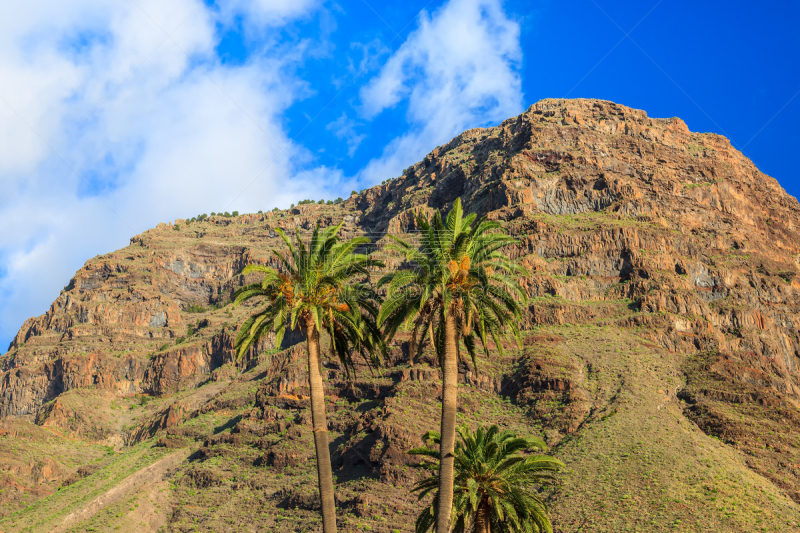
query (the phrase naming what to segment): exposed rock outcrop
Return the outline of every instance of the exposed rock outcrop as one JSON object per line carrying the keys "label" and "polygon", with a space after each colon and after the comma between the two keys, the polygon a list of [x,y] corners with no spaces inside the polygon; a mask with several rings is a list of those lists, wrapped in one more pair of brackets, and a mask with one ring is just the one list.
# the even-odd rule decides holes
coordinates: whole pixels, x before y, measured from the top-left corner
{"label": "exposed rock outcrop", "polygon": [[[649,344],[674,354],[708,354],[710,367],[686,364],[688,415],[704,429],[748,450],[753,438],[743,427],[730,431],[737,398],[785,410],[791,423],[773,431],[793,431],[800,403],[800,280],[800,204],[721,136],[691,132],[680,119],[655,119],[638,110],[599,100],[543,100],[497,127],[468,130],[406,170],[404,174],[335,205],[304,204],[287,211],[162,225],[132,238],[129,247],[88,261],[44,315],[27,320],[0,361],[0,417],[34,415],[45,403],[70,390],[93,387],[118,394],[167,395],[205,382],[222,366],[245,368],[278,351],[254,402],[263,418],[276,398],[302,397],[307,386],[301,348],[286,350],[303,339],[289,334],[279,348],[268,338],[243,361],[235,361],[232,346],[236,327],[253,308],[229,306],[231,295],[244,280],[238,275],[249,262],[276,266],[273,250],[283,246],[275,230],[300,231],[301,239],[317,224],[343,223],[344,236],[369,235],[389,270],[401,261],[385,251],[385,231],[413,239],[417,215],[447,209],[460,197],[468,210],[502,223],[520,242],[504,251],[531,273],[521,282],[532,298],[523,327],[597,323],[632,332]],[[599,407],[590,400],[592,368],[578,360],[565,361],[522,348],[516,374],[490,376],[462,366],[462,381],[479,389],[515,398],[560,438],[575,432]],[[386,449],[353,446],[341,454],[341,461],[366,462],[388,481],[404,478],[399,442],[413,444],[411,438],[388,442]],[[753,470],[767,472],[773,463],[800,464],[800,444],[780,436],[787,458],[755,454]],[[384,376],[388,388],[404,382],[435,381],[436,370],[423,366]],[[386,398],[387,392],[379,386],[332,384],[333,395],[363,394],[365,398]],[[167,410],[132,441],[169,427],[190,413]],[[306,458],[275,449],[262,452],[265,464],[285,466]],[[791,494],[800,495],[797,477],[784,467],[770,478]],[[712,379],[722,394],[695,384]],[[385,429],[376,421],[372,432],[382,440]],[[309,504],[287,495],[286,506]],[[538,347],[559,343],[556,338],[539,340]],[[400,343],[392,357],[404,358]],[[381,464],[383,453],[397,461]]]}

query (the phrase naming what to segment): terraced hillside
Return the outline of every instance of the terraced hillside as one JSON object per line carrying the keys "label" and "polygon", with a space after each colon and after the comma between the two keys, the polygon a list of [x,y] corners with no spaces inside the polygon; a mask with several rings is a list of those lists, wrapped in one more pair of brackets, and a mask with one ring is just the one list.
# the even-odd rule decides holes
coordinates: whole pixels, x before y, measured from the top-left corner
{"label": "terraced hillside", "polygon": [[[131,239],[129,247],[87,261],[44,315],[26,321],[0,363],[0,531],[314,531],[319,528],[302,336],[288,336],[279,347],[267,339],[243,361],[233,361],[232,341],[236,328],[253,308],[228,305],[246,263],[272,263],[271,250],[281,246],[274,229],[309,231],[315,226],[344,222],[344,233],[373,235],[378,254],[386,232],[414,238],[415,214],[444,210],[460,197],[467,209],[500,221],[521,241],[506,252],[531,272],[522,282],[532,298],[525,319],[524,348],[509,344],[504,356],[482,360],[479,370],[461,365],[460,418],[469,425],[496,423],[522,433],[543,435],[567,468],[548,495],[556,531],[792,531],[800,527],[800,338],[796,316],[799,305],[800,204],[719,135],[692,133],[680,119],[651,119],[642,111],[597,100],[545,100],[496,127],[466,131],[398,176],[335,205],[306,204],[284,211],[163,224]],[[388,362],[372,374],[365,366],[350,380],[333,361],[326,364],[332,450],[341,530],[410,531],[421,504],[408,489],[420,475],[406,450],[421,443],[421,434],[438,426],[439,375],[430,352],[411,365],[404,337],[396,339]]]}

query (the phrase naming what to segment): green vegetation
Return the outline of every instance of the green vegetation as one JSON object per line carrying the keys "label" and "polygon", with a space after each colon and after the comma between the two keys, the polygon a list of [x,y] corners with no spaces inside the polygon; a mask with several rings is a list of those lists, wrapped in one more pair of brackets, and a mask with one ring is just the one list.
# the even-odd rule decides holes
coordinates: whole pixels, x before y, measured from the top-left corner
{"label": "green vegetation", "polygon": [[[307,199],[299,201],[297,205],[306,205],[310,204],[325,205],[334,205],[339,204],[343,202],[343,198],[338,198],[335,200],[327,200],[321,199],[317,201]],[[295,207],[295,204],[291,204],[291,208]]]}
{"label": "green vegetation", "polygon": [[229,302],[217,302],[219,303],[212,304],[207,308],[198,304],[193,304],[186,307],[184,311],[188,313],[204,313],[221,309],[225,307]]}
{"label": "green vegetation", "polygon": [[[534,205],[550,201],[538,193],[557,192],[555,201],[568,203],[565,210],[520,205],[517,193],[506,197],[512,205],[491,214],[523,243],[500,251],[532,271],[525,283],[530,311],[518,322],[524,346],[486,334],[488,347],[473,354],[456,323],[457,419],[473,432],[491,424],[519,435],[541,435],[565,466],[556,485],[537,490],[557,530],[577,533],[778,532],[800,530],[800,510],[796,499],[800,449],[800,418],[791,398],[791,376],[782,369],[798,337],[790,329],[795,259],[790,243],[778,249],[730,212],[721,218],[714,206],[718,179],[748,185],[752,168],[734,152],[716,156],[717,139],[691,134],[689,150],[593,129],[583,143],[557,123],[565,113],[553,110],[544,124],[524,123],[526,146],[515,153],[513,127],[466,134],[420,164],[419,180],[406,175],[391,196],[361,209],[329,207],[341,200],[313,201],[302,221],[287,220],[277,209],[246,224],[202,224],[205,214],[180,223],[172,233],[159,230],[136,236],[128,248],[90,260],[44,320],[36,319],[27,344],[6,354],[7,409],[23,403],[35,409],[39,400],[14,393],[12,380],[26,388],[26,367],[63,365],[71,387],[35,412],[37,427],[21,418],[4,420],[0,433],[4,488],[0,489],[0,531],[139,531],[320,531],[318,472],[310,401],[305,346],[274,347],[271,333],[239,364],[226,355],[236,326],[270,302],[251,300],[236,308],[208,302],[239,287],[241,279],[222,279],[243,260],[274,265],[273,250],[286,251],[273,232],[278,227],[348,218],[347,231],[407,227],[411,215],[450,199],[450,183],[464,179],[471,212],[496,210],[498,187],[532,188]],[[438,477],[422,501],[410,489],[419,476],[403,451],[418,444],[417,435],[441,424],[443,384],[439,368],[441,319],[434,319],[423,336],[413,318],[397,328],[390,368],[369,369],[358,355],[354,365],[327,360],[319,367],[328,396],[325,408],[340,531],[409,531],[420,511],[437,505]],[[125,495],[117,490],[128,478],[109,480],[111,464],[142,452],[135,443],[152,436],[148,451],[177,455],[171,467]],[[454,473],[454,514],[469,531],[482,508],[481,479],[462,484]],[[756,226],[780,232],[794,220],[780,194],[764,201],[753,199]],[[610,175],[604,185],[584,163],[601,153],[634,169],[634,174]],[[197,302],[158,328],[145,326],[163,295],[179,302]],[[630,121],[660,129],[662,121],[617,113],[603,103],[608,126]],[[690,273],[697,262],[705,265],[716,287],[697,287]],[[690,195],[710,195],[711,203],[681,205],[676,186]],[[399,244],[391,268],[418,265]],[[337,352],[329,337],[320,333],[316,357]],[[440,271],[457,289],[462,263]],[[755,191],[763,191],[762,174],[753,171]],[[481,321],[463,319],[478,335]],[[364,273],[353,279],[369,284]],[[481,464],[468,463],[474,475]]]}
{"label": "green vegetation", "polygon": [[235,350],[240,358],[268,332],[275,332],[275,346],[280,346],[287,326],[292,330],[301,329],[306,333],[313,428],[324,533],[336,532],[335,502],[322,378],[320,371],[320,331],[328,331],[332,350],[336,352],[345,368],[351,368],[353,352],[360,353],[368,361],[377,362],[378,355],[386,350],[374,319],[377,314],[377,296],[371,288],[356,279],[368,274],[368,267],[378,264],[365,255],[355,252],[358,247],[370,242],[369,238],[360,237],[345,241],[338,240],[341,224],[322,230],[316,226],[307,249],[298,232],[296,248],[281,229],[277,229],[289,252],[285,254],[275,253],[285,274],[261,265],[248,265],[242,275],[255,272],[263,274],[262,281],[241,287],[235,295],[234,307],[251,298],[262,297],[268,304],[244,322],[235,341]]}
{"label": "green vegetation", "polygon": [[[230,218],[231,217],[236,217],[240,214],[238,211],[234,211],[231,213],[227,212],[221,213],[211,212],[210,216],[218,216]],[[205,213],[192,218],[186,222],[202,221],[207,219],[208,215]],[[258,212],[261,213],[261,211]]]}
{"label": "green vegetation", "polygon": [[[170,451],[163,448],[154,448],[152,442],[145,442],[130,449],[124,454],[107,455],[96,463],[98,469],[97,473],[61,489],[51,495],[37,501],[28,507],[15,512],[3,518],[0,523],[3,530],[24,531],[51,531],[62,525],[66,517],[86,507],[100,495],[119,485],[128,477],[134,475],[163,457]],[[101,524],[97,524],[94,530],[98,531],[105,530]],[[96,517],[102,521],[103,514]],[[90,531],[87,527],[80,531]]]}
{"label": "green vegetation", "polygon": [[[466,531],[472,527],[476,533],[512,533],[517,531],[553,533],[544,501],[538,492],[539,487],[555,482],[554,473],[565,466],[559,460],[545,455],[525,455],[525,451],[532,449],[545,451],[547,447],[542,439],[531,437],[519,439],[513,431],[501,431],[496,424],[488,428],[481,427],[473,434],[466,425],[457,428],[461,440],[455,446],[455,469],[453,515],[455,531]],[[419,492],[420,500],[433,493],[433,503],[425,508],[416,520],[416,533],[425,533],[433,529],[438,510],[436,494],[439,484],[438,475],[434,474],[416,484],[412,490]],[[434,471],[438,470],[440,455],[438,449],[427,446],[413,449],[409,453],[427,458],[421,467]],[[428,431],[423,437],[424,441],[437,445],[441,443],[440,434]]]}
{"label": "green vegetation", "polygon": [[477,216],[473,213],[464,217],[460,199],[456,199],[452,209],[444,222],[440,211],[435,213],[432,220],[417,215],[417,224],[423,235],[418,249],[397,238],[395,250],[405,254],[407,260],[416,265],[416,269],[401,270],[384,276],[377,285],[387,287],[386,301],[381,307],[378,322],[384,326],[388,342],[402,325],[411,327],[410,356],[412,360],[429,333],[443,374],[441,430],[441,448],[444,458],[440,463],[438,501],[439,508],[448,510],[437,515],[437,531],[450,531],[450,510],[452,506],[456,423],[458,362],[461,358],[459,339],[463,341],[477,371],[476,336],[489,356],[487,337],[491,337],[502,357],[503,352],[500,338],[508,326],[521,346],[522,342],[518,323],[522,315],[519,301],[525,301],[527,296],[514,276],[526,274],[525,269],[509,260],[499,250],[518,241],[501,231],[501,223],[483,218],[474,225]]}

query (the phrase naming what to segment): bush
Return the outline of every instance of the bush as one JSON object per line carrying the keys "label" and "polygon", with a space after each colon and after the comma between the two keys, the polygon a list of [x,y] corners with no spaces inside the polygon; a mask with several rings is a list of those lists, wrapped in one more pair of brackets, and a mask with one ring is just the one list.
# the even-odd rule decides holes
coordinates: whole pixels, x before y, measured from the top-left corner
{"label": "bush", "polygon": [[226,211],[223,216],[226,217],[231,217],[231,214],[230,213]]}
{"label": "bush", "polygon": [[[274,212],[278,212],[281,210],[277,207],[278,206],[274,207],[272,211]],[[292,204],[292,208],[294,205],[295,204]]]}
{"label": "bush", "polygon": [[182,336],[177,338],[175,344],[178,345],[184,342],[185,341],[185,337]]}
{"label": "bush", "polygon": [[177,224],[173,226],[173,229],[177,231],[180,230],[180,225]]}
{"label": "bush", "polygon": [[290,209],[293,209],[295,206],[295,204],[293,203],[291,204],[290,205]]}
{"label": "bush", "polygon": [[358,191],[353,190],[352,192],[351,190],[351,196],[359,194],[356,192]]}
{"label": "bush", "polygon": [[239,212],[238,211],[234,211],[230,214],[234,217],[238,217],[239,216]]}
{"label": "bush", "polygon": [[200,305],[196,304],[187,307],[184,311],[188,313],[204,313],[208,310],[206,308]]}
{"label": "bush", "polygon": [[344,200],[340,197],[338,197],[334,202],[335,204],[339,204],[343,202]]}
{"label": "bush", "polygon": [[159,351],[163,351],[170,347],[170,344],[168,343],[164,343],[159,349]]}
{"label": "bush", "polygon": [[216,213],[215,212],[211,212],[211,215],[209,216],[216,216]]}

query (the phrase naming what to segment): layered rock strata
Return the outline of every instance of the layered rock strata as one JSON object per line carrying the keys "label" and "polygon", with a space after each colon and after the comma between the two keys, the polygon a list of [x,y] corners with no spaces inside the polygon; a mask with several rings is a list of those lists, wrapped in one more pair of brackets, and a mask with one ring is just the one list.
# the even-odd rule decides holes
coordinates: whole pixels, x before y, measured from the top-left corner
{"label": "layered rock strata", "polygon": [[[285,211],[162,225],[132,238],[129,247],[87,261],[44,315],[27,320],[0,361],[0,417],[33,415],[46,403],[68,390],[93,387],[123,394],[165,395],[205,382],[214,370],[234,361],[232,341],[236,326],[251,309],[226,306],[242,279],[237,275],[249,263],[275,264],[273,250],[283,249],[276,228],[304,236],[317,224],[344,223],[343,234],[373,236],[373,250],[393,269],[400,261],[383,250],[387,231],[413,240],[417,214],[448,209],[458,197],[469,211],[500,221],[520,242],[505,251],[531,272],[522,282],[532,299],[524,320],[525,329],[603,320],[671,353],[705,357],[706,365],[684,364],[686,414],[708,432],[752,453],[755,471],[771,472],[773,480],[800,501],[800,479],[793,465],[800,462],[800,446],[795,439],[779,437],[783,452],[752,446],[757,439],[740,426],[757,412],[737,407],[742,403],[773,406],[794,422],[800,406],[800,338],[797,314],[800,303],[800,204],[720,135],[692,133],[681,119],[655,119],[638,110],[599,100],[544,100],[496,127],[468,130],[406,170],[404,174],[335,205],[304,205]],[[551,425],[561,435],[573,434],[593,411],[585,381],[588,370],[579,362],[565,366],[523,352],[517,356],[531,364],[512,375],[487,378],[463,367],[463,381],[531,403],[533,412],[554,398],[568,406],[562,419]],[[300,391],[304,378],[290,374],[267,392],[275,396]],[[632,313],[617,317],[602,303],[625,305]],[[268,338],[252,355],[253,360],[276,349]],[[795,423],[769,428],[783,436]],[[297,335],[284,341],[283,349],[303,340]]]}

